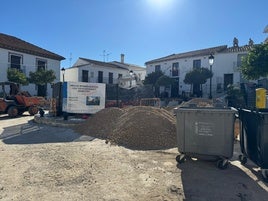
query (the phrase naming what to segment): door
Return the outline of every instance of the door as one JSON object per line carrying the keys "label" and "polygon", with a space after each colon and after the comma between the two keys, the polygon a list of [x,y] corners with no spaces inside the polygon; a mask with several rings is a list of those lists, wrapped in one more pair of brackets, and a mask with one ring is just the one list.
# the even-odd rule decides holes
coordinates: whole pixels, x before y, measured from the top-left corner
{"label": "door", "polygon": [[103,72],[102,71],[98,71],[98,83],[103,83]]}
{"label": "door", "polygon": [[233,83],[233,74],[224,74],[224,90],[226,90],[228,86],[228,85],[232,85]]}
{"label": "door", "polygon": [[[45,97],[47,94],[47,85],[37,85],[37,95],[40,96]],[[44,71],[46,68],[46,66],[47,62],[43,60],[37,60],[37,69],[39,70],[43,69]]]}
{"label": "door", "polygon": [[171,87],[171,97],[174,98],[179,96],[179,78],[175,78],[175,81]]}

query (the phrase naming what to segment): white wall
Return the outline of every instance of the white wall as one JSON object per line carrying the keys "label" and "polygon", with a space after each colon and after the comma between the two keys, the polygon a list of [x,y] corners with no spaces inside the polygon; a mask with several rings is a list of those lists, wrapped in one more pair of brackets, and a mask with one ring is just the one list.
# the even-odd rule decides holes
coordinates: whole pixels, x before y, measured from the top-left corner
{"label": "white wall", "polygon": [[[92,64],[94,65],[90,65],[79,67],[79,72],[78,74],[80,82],[82,79],[82,70],[88,70],[89,72],[89,81],[92,82],[98,82],[98,71],[102,71],[103,73],[103,82],[108,83],[109,73],[113,73],[113,77],[114,83],[117,83],[119,73],[120,75],[121,73],[124,77],[125,76],[129,74],[129,72],[127,69],[113,68],[106,67],[97,65]],[[90,77],[91,75],[92,72],[94,75],[94,77]]]}
{"label": "white wall", "polygon": [[[98,71],[102,71],[103,73],[103,81],[104,83],[108,83],[109,74],[110,72],[113,73],[113,79],[114,83],[117,83],[118,81],[118,75],[121,74],[123,75],[121,76],[125,76],[129,74],[129,72],[127,69],[119,68],[107,67],[94,64],[90,64],[84,65],[85,63],[81,62],[83,63],[83,66],[74,67],[65,69],[65,81],[69,81],[80,82],[82,81],[82,71],[84,70],[88,70],[89,82],[93,83],[97,83],[98,81]],[[81,64],[80,59],[77,59],[79,60],[75,63],[77,64]],[[93,78],[92,76],[93,74]]]}
{"label": "white wall", "polygon": [[[22,55],[23,59],[23,64],[21,65],[21,69],[24,70],[25,68],[25,72],[27,77],[29,76],[29,72],[32,71],[32,72],[36,71],[36,59],[40,59],[48,61],[47,62],[47,68],[48,70],[52,69],[55,73],[57,79],[53,82],[58,82],[60,79],[60,61],[38,56],[27,54],[16,51],[7,50],[2,48],[0,48],[0,67],[1,71],[0,76],[0,81],[7,81],[7,67],[8,69],[10,63],[8,62],[9,52],[12,53]],[[32,95],[37,95],[37,88],[34,84],[30,84],[27,86],[22,86],[20,90],[24,90],[28,91]],[[52,94],[52,90],[50,84],[48,84],[47,89],[47,94],[50,98]]]}
{"label": "white wall", "polygon": [[[65,69],[64,76],[64,81],[78,82],[76,81],[78,81],[77,77],[78,79],[78,68],[76,67],[72,68],[69,68]],[[61,70],[61,73],[60,80],[63,81],[63,73]]]}
{"label": "white wall", "polygon": [[[184,91],[188,93],[190,93],[191,87],[190,85],[185,84],[183,80],[184,80],[186,73],[187,73],[192,70],[193,66],[193,61],[196,60],[201,60],[201,67],[205,67],[209,68],[208,57],[204,56],[205,57],[192,57],[180,59],[171,60],[162,62],[158,62],[153,64],[150,64],[146,66],[147,75],[155,71],[155,66],[157,65],[161,65],[161,71],[166,75],[172,77],[171,71],[170,71],[172,68],[172,64],[178,62],[179,64],[179,92],[181,95],[182,91]],[[203,90],[206,90],[206,88],[207,87],[203,86]]]}
{"label": "white wall", "polygon": [[[223,86],[224,78],[224,74],[233,74],[233,84],[239,85],[241,79],[241,75],[238,71],[236,67],[237,67],[237,58],[239,54],[246,54],[246,52],[233,52],[229,53],[219,53],[214,55],[214,62],[212,66],[213,77],[212,78],[212,93],[216,94],[217,83],[222,83]],[[210,69],[208,60],[208,56],[201,56],[197,57],[192,57],[161,62],[157,62],[152,64],[146,65],[147,74],[151,73],[155,71],[155,65],[161,65],[161,70],[166,76],[171,76],[170,70],[172,67],[172,63],[179,62],[179,84],[180,86],[179,91],[180,95],[182,91],[190,92],[190,85],[186,85],[183,81],[187,72],[191,71],[193,67],[193,60],[201,59],[201,66]],[[202,85],[203,89],[203,96],[206,97],[209,93],[209,80],[208,79],[206,83]]]}

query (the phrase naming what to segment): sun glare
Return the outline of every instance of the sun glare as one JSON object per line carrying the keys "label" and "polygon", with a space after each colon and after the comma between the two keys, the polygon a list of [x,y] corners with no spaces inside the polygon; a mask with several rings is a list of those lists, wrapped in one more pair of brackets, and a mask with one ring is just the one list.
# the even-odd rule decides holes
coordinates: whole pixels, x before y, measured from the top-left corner
{"label": "sun glare", "polygon": [[161,10],[165,10],[170,8],[173,4],[175,0],[147,0],[148,6],[154,9]]}

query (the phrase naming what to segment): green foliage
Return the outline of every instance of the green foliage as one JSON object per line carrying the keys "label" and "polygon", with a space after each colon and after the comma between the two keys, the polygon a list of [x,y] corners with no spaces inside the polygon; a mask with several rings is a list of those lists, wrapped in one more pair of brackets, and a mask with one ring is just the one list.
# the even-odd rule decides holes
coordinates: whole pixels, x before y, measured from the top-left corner
{"label": "green foliage", "polygon": [[240,68],[242,75],[245,79],[252,80],[258,79],[261,77],[266,77],[268,74],[268,44],[258,44],[260,45],[255,45],[248,53],[248,55],[242,58],[242,64]]}
{"label": "green foliage", "polygon": [[165,75],[162,75],[162,76],[158,78],[155,84],[157,86],[168,86],[174,84],[175,81],[173,81],[175,80]]}
{"label": "green foliage", "polygon": [[189,84],[203,84],[207,82],[205,81],[213,76],[213,73],[208,69],[203,67],[201,68],[196,68],[189,72],[185,75],[184,83]]}
{"label": "green foliage", "polygon": [[8,81],[13,82],[24,85],[27,85],[29,83],[27,79],[26,75],[19,70],[14,68],[8,68],[7,71],[7,77]]}
{"label": "green foliage", "polygon": [[153,72],[149,74],[145,77],[144,84],[150,84],[154,86],[155,86],[159,78],[165,74],[161,71],[155,71],[157,72]]}
{"label": "green foliage", "polygon": [[32,83],[36,84],[37,85],[46,85],[48,83],[52,83],[56,78],[55,74],[53,70],[48,70],[40,69],[35,72],[30,72],[29,75],[29,82]]}

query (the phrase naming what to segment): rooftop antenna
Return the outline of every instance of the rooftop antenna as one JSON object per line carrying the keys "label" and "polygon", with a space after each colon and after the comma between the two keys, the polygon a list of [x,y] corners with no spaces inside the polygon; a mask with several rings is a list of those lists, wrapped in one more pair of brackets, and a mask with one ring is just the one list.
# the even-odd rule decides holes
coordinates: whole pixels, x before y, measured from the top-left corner
{"label": "rooftop antenna", "polygon": [[70,53],[69,63],[70,61],[69,65],[71,68],[72,58],[72,53]]}
{"label": "rooftop antenna", "polygon": [[108,61],[108,57],[110,54],[111,53],[106,53],[106,50],[103,50],[103,54],[100,56],[103,56],[103,62],[107,62]]}

